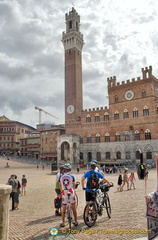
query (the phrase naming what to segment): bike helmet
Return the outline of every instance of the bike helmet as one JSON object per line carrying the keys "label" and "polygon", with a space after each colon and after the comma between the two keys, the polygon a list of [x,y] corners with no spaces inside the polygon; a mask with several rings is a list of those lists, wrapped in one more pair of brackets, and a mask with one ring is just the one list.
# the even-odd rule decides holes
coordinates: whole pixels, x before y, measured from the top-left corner
{"label": "bike helmet", "polygon": [[64,165],[64,169],[67,171],[71,171],[71,167],[72,168],[70,163],[67,163]]}
{"label": "bike helmet", "polygon": [[62,165],[59,167],[60,171],[64,170],[64,165]]}
{"label": "bike helmet", "polygon": [[91,161],[91,166],[90,164],[91,169],[95,169],[96,167],[96,163]]}
{"label": "bike helmet", "polygon": [[96,161],[95,159],[90,162],[93,163],[97,164],[97,159]]}

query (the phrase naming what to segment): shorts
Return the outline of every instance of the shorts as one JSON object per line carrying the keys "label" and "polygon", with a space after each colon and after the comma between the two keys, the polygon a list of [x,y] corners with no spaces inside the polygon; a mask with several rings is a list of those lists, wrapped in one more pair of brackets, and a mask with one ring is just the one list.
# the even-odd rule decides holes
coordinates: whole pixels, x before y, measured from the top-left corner
{"label": "shorts", "polygon": [[[63,193],[62,196],[62,205],[67,205],[68,200],[67,191],[65,191],[63,196]],[[72,205],[76,203],[76,199],[74,191],[72,194],[71,192],[70,199],[70,204]]]}
{"label": "shorts", "polygon": [[[91,192],[87,192],[86,190],[85,194],[86,200],[87,202],[92,201],[96,200],[95,199],[95,198],[92,194]],[[96,193],[95,191],[95,195],[96,197]]]}
{"label": "shorts", "polygon": [[60,189],[55,189],[55,191],[57,194],[58,195],[62,194],[61,193]]}

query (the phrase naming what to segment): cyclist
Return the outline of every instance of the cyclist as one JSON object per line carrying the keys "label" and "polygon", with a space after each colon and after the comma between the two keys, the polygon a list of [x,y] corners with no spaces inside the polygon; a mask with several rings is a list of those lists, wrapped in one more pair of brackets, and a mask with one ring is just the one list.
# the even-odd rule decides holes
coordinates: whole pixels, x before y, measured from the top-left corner
{"label": "cyclist", "polygon": [[98,172],[99,172],[103,175],[104,175],[103,171],[102,171],[97,163],[97,159],[96,161],[95,159],[91,161],[91,164],[94,164],[92,163],[96,164],[96,166],[95,171]]}
{"label": "cyclist", "polygon": [[60,183],[59,182],[60,178],[64,173],[64,166],[60,166],[59,169],[61,170],[57,173],[56,178],[56,184],[55,191],[57,195],[57,198],[55,199],[57,202],[58,203],[56,208],[55,215],[57,216],[61,216],[61,213],[59,211],[60,208],[59,207],[61,204],[61,198]]}
{"label": "cyclist", "polygon": [[61,227],[65,227],[65,215],[66,207],[68,199],[67,193],[70,192],[71,194],[70,198],[70,202],[72,209],[74,217],[74,221],[73,223],[76,227],[78,224],[77,217],[77,213],[75,205],[76,203],[76,199],[74,191],[75,187],[75,178],[72,174],[68,173],[71,171],[71,165],[69,164],[65,164],[64,167],[64,171],[65,171],[64,175],[61,176],[60,181],[60,189],[62,193],[62,223],[60,225]]}
{"label": "cyclist", "polygon": [[[86,188],[84,187],[84,183],[85,179],[87,179],[87,183],[90,178],[91,174],[96,173],[97,173],[98,177],[103,180],[103,183],[108,183],[106,184],[111,185],[111,183],[99,172],[95,171],[96,165],[96,163],[95,162],[91,162],[90,171],[87,171],[83,176],[81,179],[82,189],[87,191],[85,191],[86,204],[91,201],[94,201],[95,199],[94,195],[88,187],[86,183]],[[92,190],[96,193],[95,194],[97,193],[98,189],[97,189]],[[89,220],[87,215],[87,221]]]}

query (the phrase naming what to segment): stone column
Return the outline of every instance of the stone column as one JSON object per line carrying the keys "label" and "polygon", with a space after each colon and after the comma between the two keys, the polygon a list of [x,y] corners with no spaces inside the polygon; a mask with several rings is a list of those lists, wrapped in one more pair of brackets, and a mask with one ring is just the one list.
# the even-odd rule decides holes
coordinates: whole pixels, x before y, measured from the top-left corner
{"label": "stone column", "polygon": [[12,190],[12,187],[9,185],[0,184],[0,239],[2,240],[6,240],[8,239],[9,225],[9,202],[10,194]]}

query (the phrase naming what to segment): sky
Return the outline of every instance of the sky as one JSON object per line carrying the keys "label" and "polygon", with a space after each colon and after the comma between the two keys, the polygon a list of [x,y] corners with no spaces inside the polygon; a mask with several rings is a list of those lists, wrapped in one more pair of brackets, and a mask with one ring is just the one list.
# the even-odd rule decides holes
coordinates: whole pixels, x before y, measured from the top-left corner
{"label": "sky", "polygon": [[52,115],[42,112],[41,117],[42,122],[48,123],[65,124],[64,99],[64,48],[61,41],[62,36],[62,32],[66,30],[65,15],[74,7],[80,16],[80,30],[84,37],[84,45],[82,53],[83,89],[83,103],[84,109],[96,107],[108,106],[107,81],[108,77],[116,76],[118,82],[125,81],[133,78],[142,77],[141,68],[147,67],[152,65],[153,69],[153,75],[158,78],[158,59],[157,55],[158,51],[158,1],[152,0],[79,0],[26,0],[0,0],[0,116],[4,115],[11,120],[18,121],[34,127],[39,123],[39,111],[35,109],[35,105]]}

